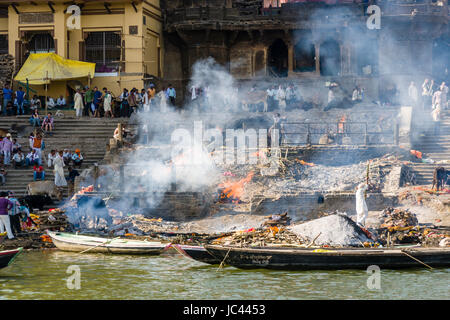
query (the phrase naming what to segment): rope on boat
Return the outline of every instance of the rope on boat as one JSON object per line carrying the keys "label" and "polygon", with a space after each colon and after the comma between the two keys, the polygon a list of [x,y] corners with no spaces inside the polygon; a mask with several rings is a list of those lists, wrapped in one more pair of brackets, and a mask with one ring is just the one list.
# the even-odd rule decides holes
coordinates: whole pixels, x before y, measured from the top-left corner
{"label": "rope on boat", "polygon": [[217,270],[215,271],[217,272],[222,268],[225,261],[228,256],[229,252],[231,251],[231,247],[230,247],[227,253],[222,261],[219,266]]}
{"label": "rope on boat", "polygon": [[434,269],[432,267],[428,265],[416,258],[409,254],[403,250],[400,251],[403,253],[414,260],[424,265],[432,270]]}
{"label": "rope on boat", "polygon": [[96,248],[100,246],[105,245],[113,241],[114,240],[118,239],[121,237],[118,237],[111,239],[104,242],[98,245],[92,247],[80,252],[80,254],[90,251],[92,249]]}

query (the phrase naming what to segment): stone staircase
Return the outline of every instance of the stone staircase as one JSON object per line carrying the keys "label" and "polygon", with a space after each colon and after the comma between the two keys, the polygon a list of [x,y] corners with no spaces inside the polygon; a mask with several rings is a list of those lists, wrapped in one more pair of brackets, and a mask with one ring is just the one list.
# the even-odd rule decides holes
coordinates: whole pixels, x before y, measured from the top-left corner
{"label": "stone staircase", "polygon": [[[84,159],[81,169],[77,169],[80,173],[84,169],[103,159],[106,151],[106,146],[119,122],[125,122],[126,120],[122,118],[118,119],[100,118],[85,118],[79,119],[72,117],[66,115],[65,119],[55,118],[54,122],[55,128],[52,134],[46,133],[44,137],[45,147],[42,158],[46,176],[45,180],[50,181],[54,181],[53,168],[49,169],[46,162],[48,155],[52,149],[58,150],[67,149],[73,150],[80,149]],[[18,196],[25,195],[27,184],[33,181],[33,172],[32,168],[19,168],[7,167],[6,185],[0,187],[1,191],[12,191]],[[26,127],[21,136],[12,133],[13,138],[17,139],[26,155],[29,151],[29,144],[28,140],[29,134],[33,131],[33,127],[29,123],[29,116],[24,116],[0,117],[0,129],[10,129],[12,124]],[[65,167],[66,176],[68,174],[67,167]],[[64,194],[67,197],[67,187]]]}
{"label": "stone staircase", "polygon": [[[413,149],[423,152],[423,158],[430,158],[435,161],[446,160],[450,160],[450,111],[448,110],[443,115],[441,122],[440,134],[439,136],[435,136],[432,128],[429,130],[414,144]],[[416,180],[418,185],[429,185],[431,188],[434,169],[439,166],[443,166],[448,170],[450,170],[450,165],[446,164],[437,164],[417,163],[412,167],[416,175]]]}

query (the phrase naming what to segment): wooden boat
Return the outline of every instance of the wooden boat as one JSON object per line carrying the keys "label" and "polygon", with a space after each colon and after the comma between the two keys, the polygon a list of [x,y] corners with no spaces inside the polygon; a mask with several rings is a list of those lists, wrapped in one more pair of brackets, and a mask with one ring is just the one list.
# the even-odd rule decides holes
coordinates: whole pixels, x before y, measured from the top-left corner
{"label": "wooden boat", "polygon": [[114,238],[105,238],[59,232],[46,231],[57,248],[63,251],[101,253],[124,254],[138,254],[159,255],[171,245],[159,242],[149,241],[133,240]]}
{"label": "wooden boat", "polygon": [[2,251],[0,251],[0,269],[4,268],[11,264],[18,255],[22,252],[23,248],[18,248],[18,249]]}
{"label": "wooden boat", "polygon": [[175,244],[170,245],[181,254],[191,259],[205,263],[210,264],[220,264],[222,260],[219,260],[213,256],[202,246],[194,246]]}
{"label": "wooden boat", "polygon": [[450,266],[450,248],[425,248],[419,247],[397,248],[369,248],[321,249],[274,247],[265,247],[245,248],[215,245],[205,245],[206,250],[218,259],[226,264],[239,268],[261,268],[295,270],[334,269],[366,269],[371,265],[376,265],[382,269],[410,268],[423,267],[427,265],[433,267],[446,267]]}

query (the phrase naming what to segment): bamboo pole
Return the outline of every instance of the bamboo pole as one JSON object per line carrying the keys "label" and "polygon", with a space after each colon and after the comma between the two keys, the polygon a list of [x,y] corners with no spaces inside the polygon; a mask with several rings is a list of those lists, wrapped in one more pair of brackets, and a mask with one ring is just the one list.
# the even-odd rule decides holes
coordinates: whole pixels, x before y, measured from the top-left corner
{"label": "bamboo pole", "polygon": [[47,104],[48,90],[48,83],[47,85],[48,77],[48,71],[46,71],[45,86],[45,114],[47,114],[47,110],[48,106],[47,107],[48,102]]}
{"label": "bamboo pole", "polygon": [[416,258],[406,252],[407,251],[401,250],[402,254],[403,253],[412,259],[418,262],[431,269],[432,270],[433,268],[432,267],[428,265]]}

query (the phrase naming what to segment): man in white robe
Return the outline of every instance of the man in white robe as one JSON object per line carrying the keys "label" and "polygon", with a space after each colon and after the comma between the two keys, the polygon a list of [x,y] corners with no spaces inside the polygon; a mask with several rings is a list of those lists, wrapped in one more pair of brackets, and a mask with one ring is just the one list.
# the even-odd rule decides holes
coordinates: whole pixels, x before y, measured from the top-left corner
{"label": "man in white robe", "polygon": [[356,197],[356,205],[357,219],[357,223],[361,226],[365,227],[365,221],[368,215],[368,209],[367,205],[365,201],[365,193],[369,186],[365,183],[361,183],[358,187],[357,189],[355,199]]}
{"label": "man in white robe", "polygon": [[78,88],[74,96],[74,108],[76,111],[76,116],[77,118],[81,118],[82,117],[83,105],[83,98],[81,94],[79,89]]}
{"label": "man in white robe", "polygon": [[64,167],[65,165],[63,159],[63,153],[61,150],[56,158],[53,161],[54,167],[55,181],[55,185],[59,188],[63,188],[61,187],[67,186],[67,182],[65,178],[64,171]]}

